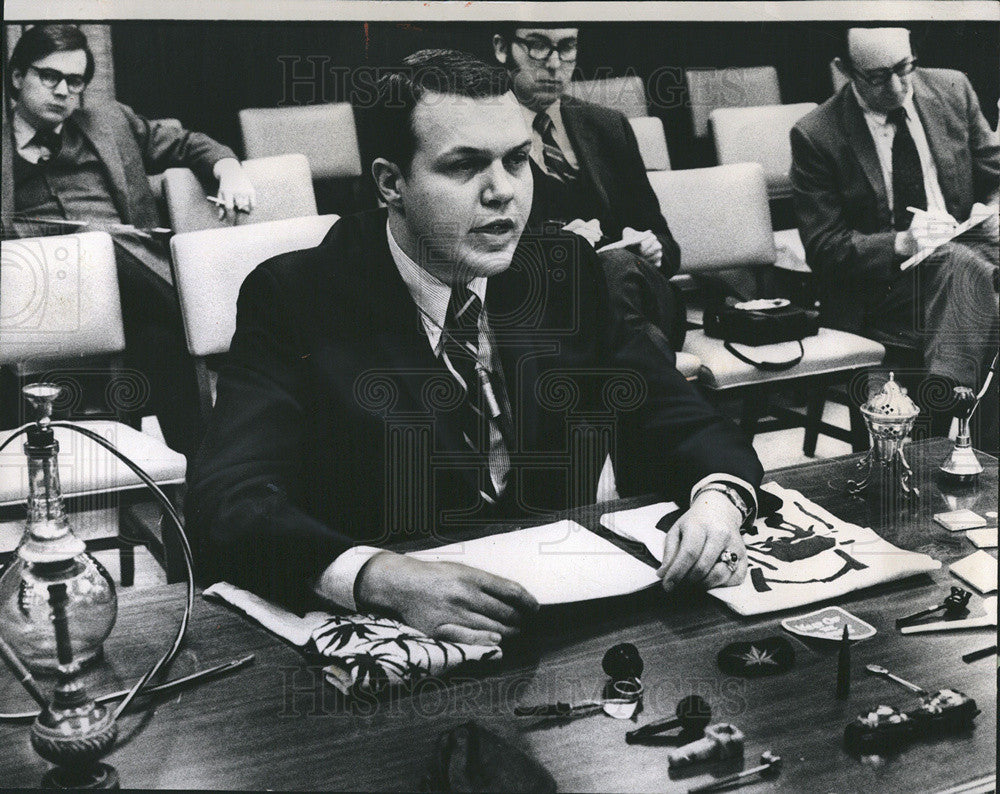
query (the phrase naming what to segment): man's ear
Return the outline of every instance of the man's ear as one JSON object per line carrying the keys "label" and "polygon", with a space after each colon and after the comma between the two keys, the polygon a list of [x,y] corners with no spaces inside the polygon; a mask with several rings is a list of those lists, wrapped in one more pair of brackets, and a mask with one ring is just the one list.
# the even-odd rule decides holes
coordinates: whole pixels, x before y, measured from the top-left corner
{"label": "man's ear", "polygon": [[22,71],[16,69],[11,71],[11,83],[16,91],[20,91],[23,84],[24,75]]}
{"label": "man's ear", "polygon": [[494,54],[498,62],[506,65],[509,54],[509,42],[500,34],[494,34],[493,41]]}
{"label": "man's ear", "polygon": [[843,60],[843,59],[838,56],[834,58],[834,64],[837,69],[841,72],[841,74],[849,79],[853,78],[847,65]]}
{"label": "man's ear", "polygon": [[405,180],[401,171],[397,165],[383,158],[376,158],[373,162],[371,168],[373,178],[380,197],[384,203],[400,212],[403,211],[402,203],[401,182]]}

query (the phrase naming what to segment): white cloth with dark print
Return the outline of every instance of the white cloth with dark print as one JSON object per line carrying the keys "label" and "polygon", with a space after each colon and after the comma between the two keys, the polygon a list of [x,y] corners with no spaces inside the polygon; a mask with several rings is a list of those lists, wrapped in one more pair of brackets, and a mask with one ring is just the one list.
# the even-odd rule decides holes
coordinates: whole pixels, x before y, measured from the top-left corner
{"label": "white cloth with dark print", "polygon": [[[901,549],[884,540],[872,530],[842,521],[798,492],[768,482],[761,487],[781,499],[781,507],[771,515],[758,517],[751,532],[744,535],[748,562],[748,576],[739,586],[713,588],[707,592],[741,615],[758,615],[795,608],[841,596],[868,587],[940,568],[941,562],[926,555]],[[667,529],[675,517],[676,505],[663,503],[602,516],[601,523],[621,536],[642,542],[654,555],[661,552]]]}
{"label": "white cloth with dark print", "polygon": [[360,691],[378,692],[390,686],[411,684],[428,677],[439,676],[463,663],[501,659],[501,647],[473,645],[436,640],[417,630],[391,618],[367,614],[335,614],[324,612],[309,612],[302,618],[249,592],[225,582],[219,582],[205,589],[203,597],[224,601],[267,629],[297,647],[305,654],[322,657],[327,663],[323,669],[326,682],[348,695]]}

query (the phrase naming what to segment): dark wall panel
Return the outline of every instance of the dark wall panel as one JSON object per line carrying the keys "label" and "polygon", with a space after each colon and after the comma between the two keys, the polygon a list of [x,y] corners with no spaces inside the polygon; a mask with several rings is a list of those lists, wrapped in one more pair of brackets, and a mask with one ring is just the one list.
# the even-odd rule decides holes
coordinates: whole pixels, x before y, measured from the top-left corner
{"label": "dark wall panel", "polygon": [[[151,117],[176,117],[192,128],[203,130],[240,150],[237,112],[242,107],[357,99],[364,94],[373,71],[423,47],[457,47],[490,58],[492,24],[436,23],[328,23],[176,22],[142,23],[120,22],[112,25],[118,98]],[[649,80],[658,76],[661,90],[681,83],[684,66],[774,65],[778,71],[784,102],[823,101],[831,92],[828,66],[844,23],[785,22],[721,23],[592,23],[581,25],[580,77],[637,73]],[[924,65],[957,68],[969,74],[990,124],[996,124],[1000,77],[998,62],[1000,26],[991,23],[923,22],[910,24],[918,57]],[[710,163],[710,147],[691,141],[689,112],[682,93],[662,90],[650,111],[664,119],[674,167],[690,167]]]}

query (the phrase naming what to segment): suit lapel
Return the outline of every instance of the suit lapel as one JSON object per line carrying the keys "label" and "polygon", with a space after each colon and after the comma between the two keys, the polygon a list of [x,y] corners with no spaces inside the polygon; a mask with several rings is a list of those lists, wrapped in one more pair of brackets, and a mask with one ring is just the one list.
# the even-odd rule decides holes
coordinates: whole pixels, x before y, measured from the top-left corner
{"label": "suit lapel", "polygon": [[121,154],[112,131],[99,124],[93,123],[90,113],[83,109],[71,116],[67,123],[74,123],[81,133],[90,141],[106,171],[109,178],[114,203],[123,221],[132,222],[134,215],[131,211],[128,195],[128,185]]}
{"label": "suit lapel", "polygon": [[[369,311],[375,330],[373,354],[400,391],[400,398],[392,413],[397,417],[430,417],[434,427],[433,449],[440,451],[465,451],[458,424],[452,419],[453,407],[438,408],[439,396],[448,392],[433,385],[443,379],[453,383],[453,376],[431,348],[418,309],[392,258],[385,231],[384,213],[377,213],[382,220],[368,230],[368,242],[360,249],[368,255],[354,260],[368,273],[368,285],[365,292],[369,299]],[[474,468],[463,467],[453,473],[473,494],[478,491],[477,473]]]}
{"label": "suit lapel", "polygon": [[950,109],[944,106],[932,92],[927,89],[918,72],[915,72],[913,81],[914,93],[914,103],[935,163],[939,186],[942,190],[948,210],[953,213],[959,201],[949,192],[953,180],[947,178],[953,171],[951,152],[949,144],[950,140],[946,120],[950,114]]}
{"label": "suit lapel", "polygon": [[606,159],[601,151],[594,129],[586,123],[582,106],[575,104],[571,97],[563,96],[561,100],[561,114],[568,136],[576,154],[579,167],[583,176],[588,179],[596,191],[602,207],[610,208],[610,201],[605,186],[608,180],[607,175],[602,172],[602,165]]}
{"label": "suit lapel", "polygon": [[885,183],[875,147],[870,131],[849,83],[843,89],[842,116],[841,121],[852,149],[876,196],[881,211],[888,215],[889,207]]}

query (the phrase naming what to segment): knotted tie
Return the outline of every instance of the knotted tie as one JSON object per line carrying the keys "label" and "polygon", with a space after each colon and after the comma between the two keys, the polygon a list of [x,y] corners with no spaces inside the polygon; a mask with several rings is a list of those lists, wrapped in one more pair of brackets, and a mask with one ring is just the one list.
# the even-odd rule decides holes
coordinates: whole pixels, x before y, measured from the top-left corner
{"label": "knotted tie", "polygon": [[470,450],[477,453],[485,453],[487,467],[486,488],[481,493],[490,503],[496,500],[497,492],[489,472],[490,441],[489,428],[490,409],[484,393],[478,365],[479,353],[479,328],[482,306],[481,299],[465,285],[453,286],[444,324],[443,347],[449,367],[466,395],[462,407],[458,412],[459,422],[464,441]]}
{"label": "knotted tie", "polygon": [[921,164],[917,148],[906,123],[907,115],[905,108],[901,106],[889,112],[886,119],[896,127],[892,147],[892,178],[894,223],[896,231],[903,231],[910,227],[911,214],[906,207],[914,207],[927,210],[927,200]]}
{"label": "knotted tie", "polygon": [[545,167],[550,174],[564,183],[571,183],[577,180],[579,173],[578,169],[569,163],[554,137],[554,122],[546,112],[538,112],[533,122],[533,127],[540,134],[543,144],[543,158]]}
{"label": "knotted tie", "polygon": [[39,158],[45,160],[52,160],[56,158],[61,150],[62,144],[61,134],[56,132],[52,129],[45,129],[37,132],[32,140],[32,144],[43,147],[50,153],[48,157]]}

